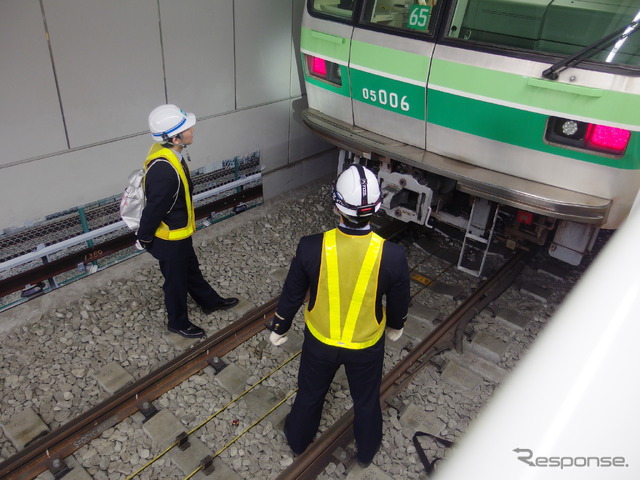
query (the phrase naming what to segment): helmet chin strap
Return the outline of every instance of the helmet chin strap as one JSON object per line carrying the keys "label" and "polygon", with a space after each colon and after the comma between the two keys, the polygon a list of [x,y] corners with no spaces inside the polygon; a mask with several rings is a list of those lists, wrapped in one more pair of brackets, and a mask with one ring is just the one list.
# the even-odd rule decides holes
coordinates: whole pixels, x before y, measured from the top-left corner
{"label": "helmet chin strap", "polygon": [[[168,138],[166,140],[172,144],[172,146],[176,146],[181,148],[184,152],[181,151],[189,162],[191,161],[189,153],[187,149],[187,145],[185,144],[181,133],[180,133],[175,136],[171,138],[166,137]],[[172,140],[176,138],[179,139],[179,143],[176,143]]]}
{"label": "helmet chin strap", "polygon": [[[184,142],[181,132],[174,137],[172,138],[178,138],[180,142],[177,144],[174,143],[174,145],[176,145],[182,148],[186,148],[188,146],[182,142]],[[173,140],[172,141],[173,143]]]}

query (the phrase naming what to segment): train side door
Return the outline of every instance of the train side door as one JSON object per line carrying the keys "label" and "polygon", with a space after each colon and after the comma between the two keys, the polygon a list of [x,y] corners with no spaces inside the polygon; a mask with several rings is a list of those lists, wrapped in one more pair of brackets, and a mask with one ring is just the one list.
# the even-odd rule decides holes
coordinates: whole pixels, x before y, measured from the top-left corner
{"label": "train side door", "polygon": [[433,31],[437,15],[433,0],[364,0],[360,20],[355,29],[352,41],[349,68],[354,122],[356,126],[413,146],[425,149],[426,121],[426,88],[434,45]]}
{"label": "train side door", "polygon": [[354,1],[346,1],[310,0],[307,5],[302,22],[300,47],[309,107],[351,125],[353,121],[348,75],[348,65],[353,31]]}

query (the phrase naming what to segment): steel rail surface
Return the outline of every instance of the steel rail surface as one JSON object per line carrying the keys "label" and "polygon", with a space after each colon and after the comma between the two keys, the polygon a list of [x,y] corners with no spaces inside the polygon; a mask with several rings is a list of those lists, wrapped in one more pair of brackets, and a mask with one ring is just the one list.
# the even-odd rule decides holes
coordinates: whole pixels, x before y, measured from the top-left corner
{"label": "steel rail surface", "polygon": [[209,364],[207,360],[224,355],[265,328],[265,319],[274,313],[279,297],[275,297],[263,306],[255,308],[237,321],[208,337],[171,361],[132,384],[125,387],[114,395],[61,427],[34,441],[12,457],[0,464],[0,479],[32,479],[44,470],[53,468],[53,462],[67,457],[84,445],[137,411],[144,409],[143,404],[151,402]]}
{"label": "steel rail surface", "polygon": [[[524,266],[523,259],[527,252],[521,251],[517,253],[477,290],[458,307],[383,377],[380,397],[383,405],[387,404],[405,388],[409,385],[414,376],[427,365],[433,356],[453,346],[460,351],[464,329],[471,319],[492,301],[504,292],[522,270]],[[353,409],[350,409],[331,427],[326,430],[284,471],[278,476],[276,480],[313,479],[324,470],[337,448],[346,446],[353,438],[352,424],[353,420]]]}

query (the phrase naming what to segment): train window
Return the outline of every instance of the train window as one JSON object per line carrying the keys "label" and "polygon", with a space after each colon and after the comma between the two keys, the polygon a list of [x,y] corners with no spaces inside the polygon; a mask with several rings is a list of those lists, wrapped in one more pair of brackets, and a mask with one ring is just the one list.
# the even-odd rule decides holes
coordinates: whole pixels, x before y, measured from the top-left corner
{"label": "train window", "polygon": [[309,3],[309,9],[313,12],[315,12],[344,19],[351,19],[353,11],[355,0],[311,0]]}
{"label": "train window", "polygon": [[[633,34],[635,24],[640,18],[639,3],[626,0],[609,0],[605,2],[597,2],[586,0],[458,0],[455,7],[447,37],[475,42],[565,56],[573,55],[583,49],[592,47],[587,56],[589,60],[621,65],[640,66],[640,33]],[[619,29],[624,34],[627,26],[630,34],[601,46],[594,45],[600,40]]]}
{"label": "train window", "polygon": [[367,0],[364,6],[363,23],[373,25],[410,32],[418,32],[431,34],[434,28],[435,22],[435,8],[438,4],[438,0]]}

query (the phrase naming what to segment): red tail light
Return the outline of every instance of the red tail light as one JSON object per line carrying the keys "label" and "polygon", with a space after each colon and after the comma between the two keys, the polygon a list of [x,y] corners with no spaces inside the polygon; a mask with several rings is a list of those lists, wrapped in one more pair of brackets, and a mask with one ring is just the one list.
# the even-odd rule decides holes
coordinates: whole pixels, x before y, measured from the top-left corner
{"label": "red tail light", "polygon": [[588,123],[559,117],[549,117],[545,138],[549,143],[608,154],[621,157],[625,152],[631,137],[631,133],[629,130],[601,125]]}
{"label": "red tail light", "polygon": [[326,62],[324,59],[316,57],[310,57],[311,63],[310,74],[319,76],[326,77],[327,73],[327,69]]}
{"label": "red tail light", "polygon": [[339,64],[317,57],[310,55],[306,55],[307,72],[309,76],[316,77],[336,85],[340,86],[342,85],[340,68]]}
{"label": "red tail light", "polygon": [[620,154],[624,152],[630,140],[630,131],[618,128],[600,125],[590,124],[586,136],[586,144],[588,148],[593,148],[599,150],[609,150],[615,153]]}

